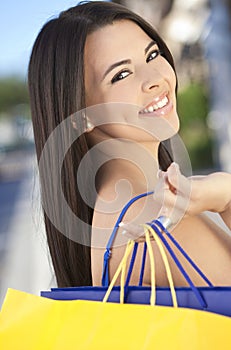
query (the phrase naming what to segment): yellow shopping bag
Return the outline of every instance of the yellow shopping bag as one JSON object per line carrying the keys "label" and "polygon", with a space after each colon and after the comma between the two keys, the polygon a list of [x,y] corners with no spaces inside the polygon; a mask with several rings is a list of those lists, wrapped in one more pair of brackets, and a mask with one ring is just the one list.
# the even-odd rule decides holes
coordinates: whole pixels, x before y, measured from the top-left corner
{"label": "yellow shopping bag", "polygon": [[[123,300],[123,293],[121,293],[121,304],[105,302],[118,274],[121,273],[121,291],[123,291],[126,262],[133,246],[133,242],[129,242],[127,249],[103,302],[84,301],[80,300],[72,301],[59,301],[48,299],[9,289],[0,314],[0,349],[9,350],[39,350],[44,349],[48,350],[93,349],[155,349],[194,349],[199,350],[212,349],[216,350],[220,348],[230,350],[231,346],[231,318],[207,312],[192,309],[178,308],[176,301],[169,268],[166,257],[162,251],[172,291],[174,307],[155,306],[155,288],[154,259],[150,254],[152,277],[152,288],[151,305],[122,304]],[[151,250],[148,232],[146,234],[149,254]]]}
{"label": "yellow shopping bag", "polygon": [[199,350],[212,349],[216,350],[220,348],[230,350],[231,346],[231,318],[197,310],[169,307],[127,304],[106,303],[89,301],[56,301],[9,289],[0,317],[0,350],[43,350],[98,349],[154,349],[178,349],[195,349]]}

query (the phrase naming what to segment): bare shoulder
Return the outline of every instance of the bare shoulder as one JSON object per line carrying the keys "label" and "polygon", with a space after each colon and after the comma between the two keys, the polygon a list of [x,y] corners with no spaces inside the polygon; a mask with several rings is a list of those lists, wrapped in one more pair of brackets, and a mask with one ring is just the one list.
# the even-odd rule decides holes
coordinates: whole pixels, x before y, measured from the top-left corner
{"label": "bare shoulder", "polygon": [[[211,281],[216,285],[231,285],[231,236],[207,217],[203,214],[195,217],[188,217],[187,219],[183,219],[173,232],[174,236],[180,244]],[[202,281],[198,277],[192,269],[188,267],[184,260],[182,258],[182,262],[190,274],[191,273],[196,284],[200,285]]]}
{"label": "bare shoulder", "polygon": [[[160,208],[153,200],[152,194],[143,193],[143,196],[140,197],[140,193],[131,193],[120,191],[119,195],[114,191],[113,191],[111,186],[105,186],[98,196],[96,201],[92,225],[92,236],[94,240],[94,246],[98,246],[105,247],[107,242],[119,216],[122,211],[124,212],[122,220],[125,222],[131,222],[138,224],[148,222],[157,217]],[[125,241],[121,235],[121,230],[119,229],[116,238],[116,245],[124,245]],[[101,236],[100,244],[97,244],[96,239],[98,241]],[[133,200],[128,206],[128,204],[131,199]],[[126,205],[128,207],[124,210]]]}
{"label": "bare shoulder", "polygon": [[[96,285],[100,285],[101,281],[102,270],[105,248],[118,218],[124,206],[128,203],[130,199],[136,197],[137,193],[130,194],[120,191],[120,196],[117,196],[117,192],[113,191],[111,186],[105,186],[97,199],[93,217],[92,230],[92,245],[91,254],[93,283]],[[132,203],[132,204],[126,211],[123,218],[123,221],[128,222],[133,222],[138,224],[147,222],[154,219],[160,209],[153,207],[153,201],[151,196],[145,196]],[[115,239],[113,242],[112,255],[110,261],[110,268],[111,274],[112,276],[123,256],[128,238],[122,234],[122,229],[118,228]],[[139,253],[138,255],[138,261],[139,259]]]}

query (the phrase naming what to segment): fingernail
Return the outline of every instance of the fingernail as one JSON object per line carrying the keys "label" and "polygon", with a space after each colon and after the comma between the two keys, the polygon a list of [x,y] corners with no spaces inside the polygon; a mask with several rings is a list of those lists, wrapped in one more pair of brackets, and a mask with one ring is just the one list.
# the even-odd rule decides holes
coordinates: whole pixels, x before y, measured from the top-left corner
{"label": "fingernail", "polygon": [[128,234],[127,233],[126,229],[125,231],[124,229],[121,234],[124,235]]}
{"label": "fingernail", "polygon": [[121,227],[123,227],[125,224],[122,222],[120,222],[118,226]]}

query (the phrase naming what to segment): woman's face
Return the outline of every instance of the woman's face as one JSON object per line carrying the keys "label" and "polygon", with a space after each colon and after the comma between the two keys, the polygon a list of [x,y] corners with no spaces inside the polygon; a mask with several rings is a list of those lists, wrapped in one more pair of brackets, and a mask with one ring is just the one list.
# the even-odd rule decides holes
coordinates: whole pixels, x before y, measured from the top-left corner
{"label": "woman's face", "polygon": [[86,41],[84,59],[85,69],[85,94],[87,107],[104,103],[117,102],[133,105],[138,107],[138,118],[151,120],[158,119],[165,119],[171,127],[172,134],[162,138],[163,139],[170,137],[178,131],[179,123],[176,108],[175,87],[176,89],[176,77],[172,68],[165,58],[161,55],[157,45],[138,25],[131,21],[127,20],[122,20],[106,26],[94,32],[88,36]]}

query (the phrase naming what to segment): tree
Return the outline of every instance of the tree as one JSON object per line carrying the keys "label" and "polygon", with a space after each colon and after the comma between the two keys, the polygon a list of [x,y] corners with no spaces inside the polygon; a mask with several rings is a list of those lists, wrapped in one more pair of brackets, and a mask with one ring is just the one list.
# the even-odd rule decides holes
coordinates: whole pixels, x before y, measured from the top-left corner
{"label": "tree", "polygon": [[6,77],[8,78],[4,78],[0,79],[0,115],[6,114],[10,116],[16,115],[15,114],[15,107],[19,105],[23,105],[28,108],[24,108],[25,111],[25,109],[29,109],[29,96],[26,81],[22,80],[21,78],[15,77]]}

